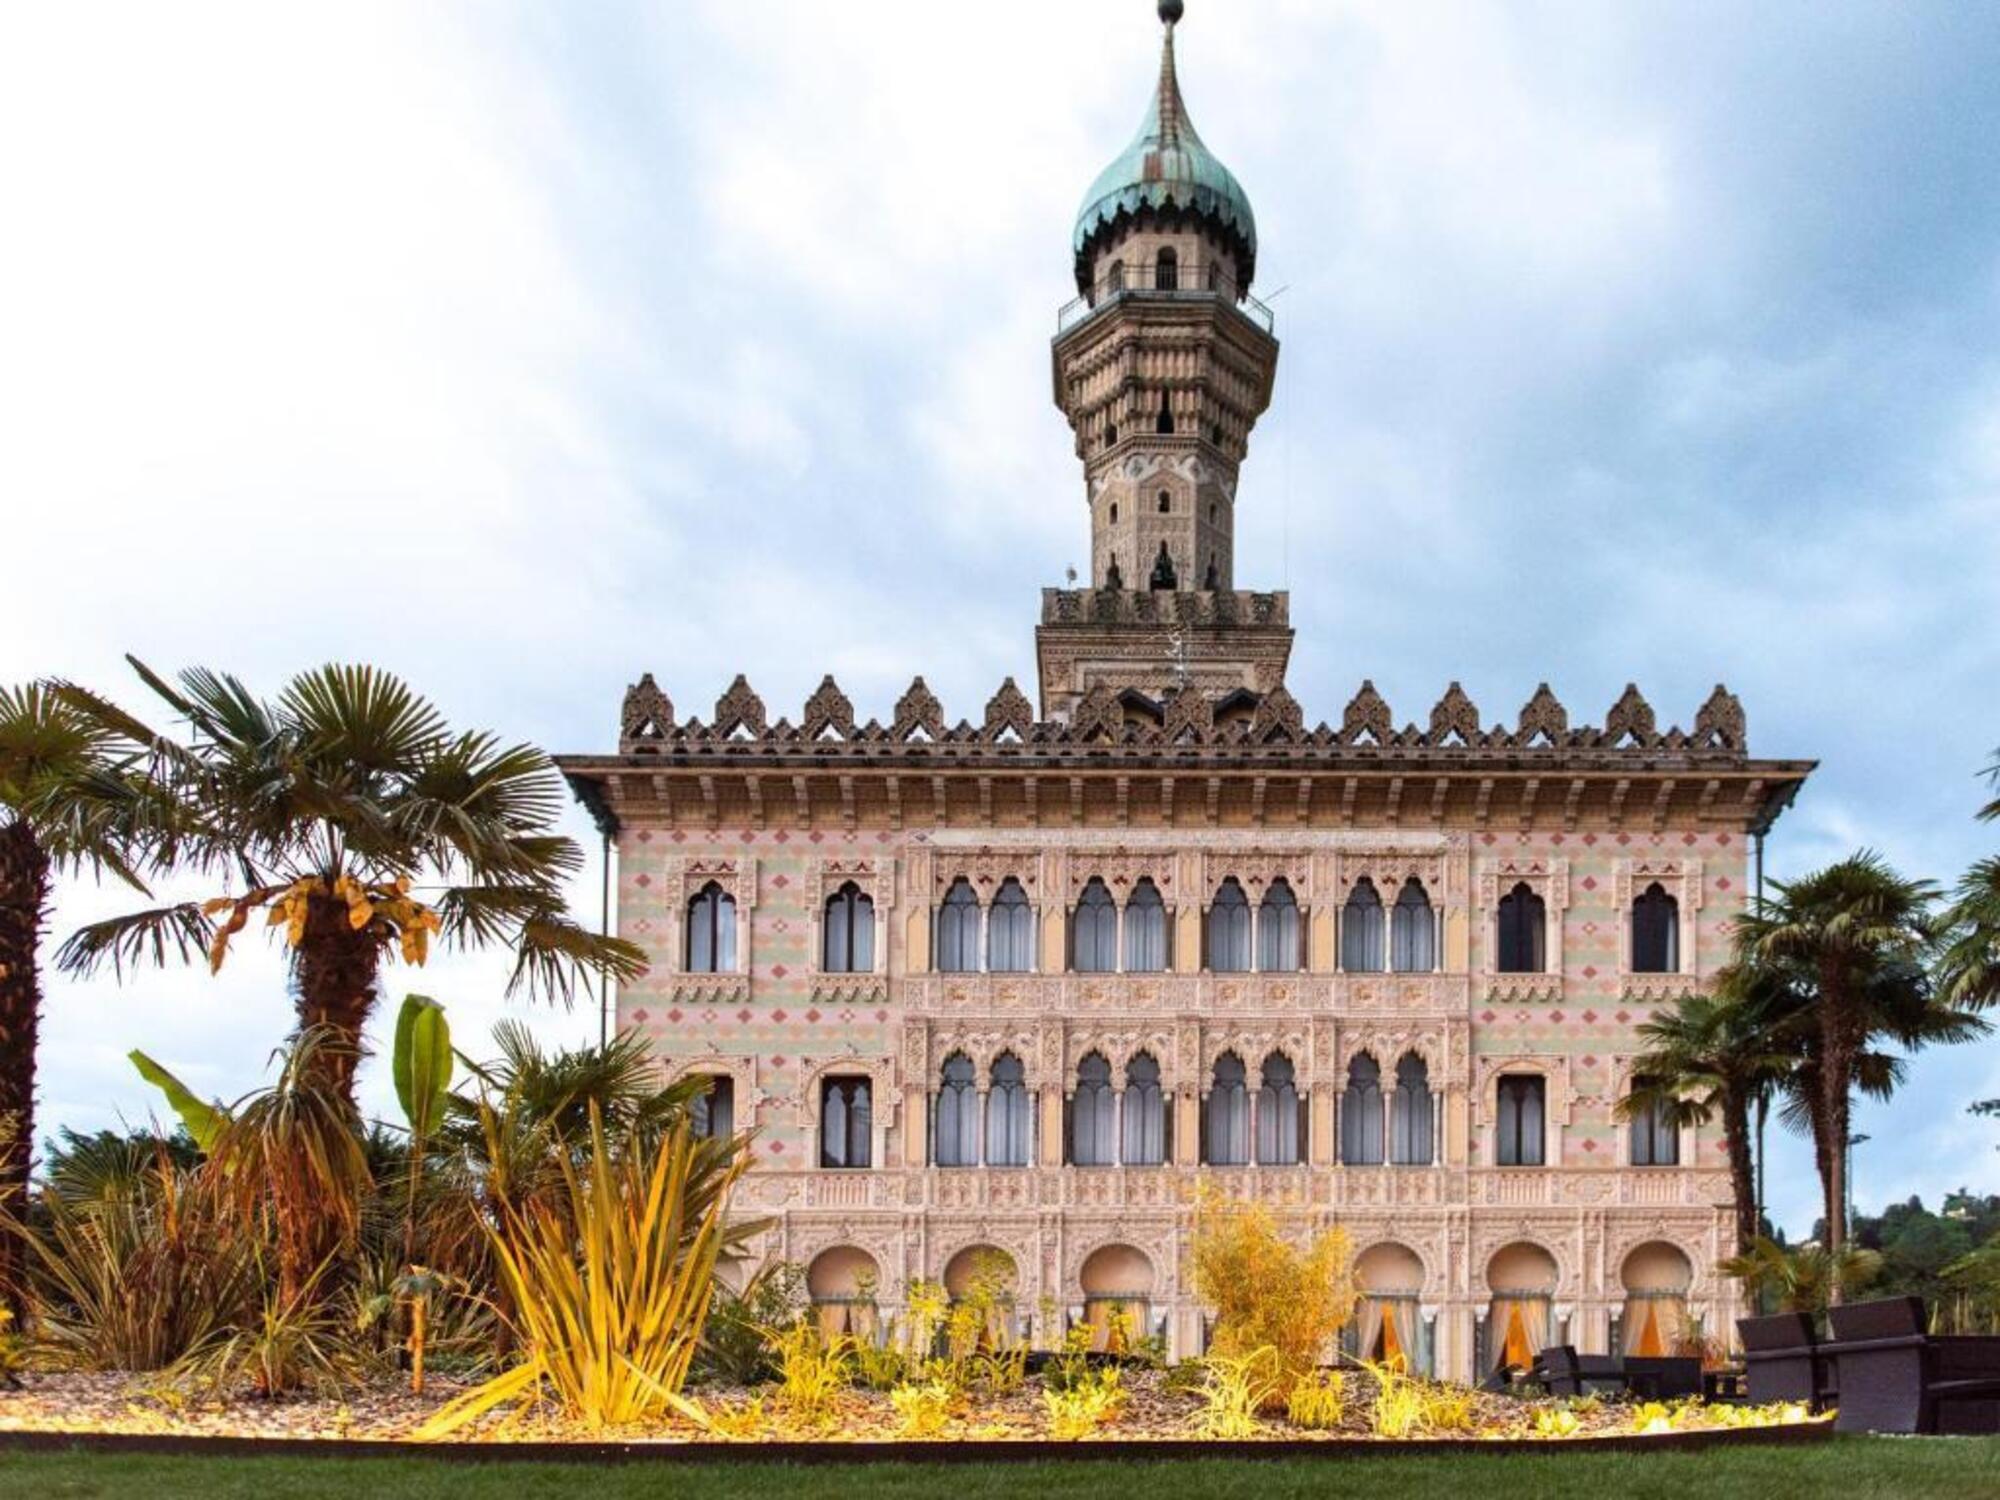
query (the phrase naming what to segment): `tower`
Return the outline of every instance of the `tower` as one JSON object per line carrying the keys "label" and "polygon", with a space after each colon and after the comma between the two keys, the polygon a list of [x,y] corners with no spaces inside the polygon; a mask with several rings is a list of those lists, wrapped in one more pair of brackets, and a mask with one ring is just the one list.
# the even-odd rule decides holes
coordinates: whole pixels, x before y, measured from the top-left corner
{"label": "tower", "polygon": [[1254,214],[1240,183],[1206,147],[1189,117],[1177,75],[1174,32],[1183,12],[1182,0],[1161,0],[1165,33],[1158,83],[1137,136],[1087,191],[1072,237],[1078,298],[1061,311],[1052,350],[1055,403],[1069,421],[1084,469],[1091,535],[1089,588],[1046,591],[1037,645],[1044,712],[1063,715],[1094,685],[1159,693],[1187,680],[1216,695],[1236,687],[1266,692],[1282,681],[1291,641],[1284,594],[1238,594],[1234,578],[1237,478],[1253,426],[1271,400],[1278,350],[1270,311],[1250,294],[1258,249]]}

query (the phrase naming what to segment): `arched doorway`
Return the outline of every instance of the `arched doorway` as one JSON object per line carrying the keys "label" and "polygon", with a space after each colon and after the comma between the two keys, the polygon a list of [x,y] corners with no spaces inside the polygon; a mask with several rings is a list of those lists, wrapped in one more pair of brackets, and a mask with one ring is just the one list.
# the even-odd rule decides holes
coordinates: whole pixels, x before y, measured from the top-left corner
{"label": "arched doorway", "polygon": [[1151,1333],[1150,1305],[1156,1278],[1152,1262],[1144,1252],[1128,1244],[1115,1243],[1099,1247],[1084,1260],[1079,1272],[1085,1321],[1096,1331],[1092,1344],[1093,1349],[1122,1351]]}
{"label": "arched doorway", "polygon": [[954,1306],[973,1305],[982,1308],[984,1316],[979,1339],[990,1346],[1004,1343],[1013,1337],[1018,1278],[1016,1262],[1010,1254],[990,1244],[974,1244],[957,1251],[946,1264],[942,1279],[947,1294]]}
{"label": "arched doorway", "polygon": [[1616,1353],[1648,1357],[1670,1356],[1688,1332],[1687,1295],[1693,1279],[1693,1265],[1681,1248],[1664,1241],[1648,1241],[1634,1248],[1625,1258],[1620,1271],[1626,1296],[1612,1343]]}
{"label": "arched doorway", "polygon": [[1492,1300],[1481,1330],[1480,1375],[1502,1370],[1528,1370],[1535,1357],[1553,1336],[1553,1302],[1560,1271],[1551,1253],[1533,1242],[1519,1241],[1500,1248],[1488,1262],[1487,1279]]}
{"label": "arched doorway", "polygon": [[879,1285],[879,1268],[873,1256],[855,1246],[835,1246],[821,1252],[810,1263],[807,1270],[807,1290],[820,1330],[829,1335],[850,1334],[860,1338],[873,1338],[879,1325],[876,1302]]}
{"label": "arched doorway", "polygon": [[1423,1262],[1410,1247],[1391,1241],[1373,1245],[1355,1260],[1354,1275],[1362,1295],[1352,1322],[1351,1352],[1364,1359],[1427,1374],[1431,1364],[1430,1332],[1421,1316],[1420,1299],[1424,1281]]}

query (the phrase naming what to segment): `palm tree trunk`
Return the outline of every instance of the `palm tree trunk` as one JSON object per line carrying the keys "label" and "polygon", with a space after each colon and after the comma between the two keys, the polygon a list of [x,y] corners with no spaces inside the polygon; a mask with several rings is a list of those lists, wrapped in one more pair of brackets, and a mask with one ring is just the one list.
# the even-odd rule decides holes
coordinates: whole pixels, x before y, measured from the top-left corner
{"label": "palm tree trunk", "polygon": [[[34,1137],[34,1101],[40,1004],[38,948],[47,920],[51,890],[51,863],[29,823],[17,818],[0,829],[0,1209],[24,1215]],[[20,1315],[25,1247],[19,1235],[0,1221],[0,1299]]]}
{"label": "palm tree trunk", "polygon": [[329,1043],[320,1052],[327,1082],[351,1105],[355,1103],[354,1078],[362,1052],[365,1025],[376,1003],[381,940],[370,933],[352,929],[346,903],[318,894],[310,898],[306,928],[293,958],[300,1030],[319,1029]]}
{"label": "palm tree trunk", "polygon": [[[1826,1121],[1824,1149],[1828,1214],[1827,1246],[1832,1263],[1837,1267],[1846,1244],[1846,1159],[1849,1130],[1850,1091],[1858,1047],[1851,1041],[1848,999],[1837,977],[1823,972],[1820,997],[1822,1041],[1822,1054],[1820,1079],[1821,1105]],[[1837,1274],[1831,1288],[1830,1301],[1841,1300]]]}
{"label": "palm tree trunk", "polygon": [[1733,1197],[1735,1224],[1735,1255],[1746,1254],[1758,1232],[1756,1190],[1749,1136],[1748,1102],[1739,1095],[1729,1092],[1722,1100],[1723,1123]]}

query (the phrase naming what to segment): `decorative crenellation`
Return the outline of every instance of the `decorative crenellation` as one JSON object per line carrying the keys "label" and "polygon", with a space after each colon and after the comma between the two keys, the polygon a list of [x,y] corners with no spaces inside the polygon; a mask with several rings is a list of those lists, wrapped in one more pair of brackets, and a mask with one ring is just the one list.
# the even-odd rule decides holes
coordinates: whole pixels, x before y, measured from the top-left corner
{"label": "decorative crenellation", "polygon": [[[1339,730],[1324,723],[1307,730],[1301,707],[1281,683],[1262,693],[1240,688],[1212,697],[1194,682],[1155,697],[1134,687],[1115,692],[1101,682],[1082,695],[1064,719],[1035,720],[1026,696],[1009,677],[986,706],[981,723],[949,725],[940,701],[919,676],[898,701],[888,728],[873,720],[857,726],[852,703],[828,675],[805,704],[800,725],[769,723],[763,701],[740,674],[718,700],[712,720],[675,724],[671,700],[649,673],[627,690],[621,714],[620,754],[634,755],[811,746],[817,753],[867,754],[888,746],[929,744],[936,752],[1092,745],[1195,748],[1274,745],[1326,751],[1445,751],[1469,754],[1530,751],[1663,752],[1740,757],[1746,750],[1743,709],[1735,696],[1719,685],[1696,715],[1694,732],[1657,728],[1655,712],[1629,684],[1600,727],[1571,727],[1567,712],[1544,683],[1523,707],[1512,730],[1500,724],[1481,729],[1476,706],[1455,681],[1431,711],[1428,728],[1393,729],[1393,712],[1371,682],[1366,682],[1344,709]],[[1160,599],[1201,599],[1201,595],[1171,594]]]}

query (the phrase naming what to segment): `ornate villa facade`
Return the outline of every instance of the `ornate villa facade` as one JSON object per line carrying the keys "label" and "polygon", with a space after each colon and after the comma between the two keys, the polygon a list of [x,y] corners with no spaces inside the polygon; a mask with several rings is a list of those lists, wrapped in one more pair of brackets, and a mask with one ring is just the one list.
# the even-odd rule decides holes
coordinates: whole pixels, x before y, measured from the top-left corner
{"label": "ornate villa facade", "polygon": [[1732,1290],[1713,1268],[1731,1233],[1723,1144],[1715,1132],[1615,1120],[1642,1022],[1720,967],[1760,841],[1812,765],[1750,758],[1740,703],[1720,686],[1681,730],[1627,686],[1596,725],[1576,722],[1545,685],[1507,722],[1489,721],[1455,682],[1420,723],[1403,724],[1365,681],[1334,723],[1311,723],[1284,683],[1291,642],[1286,594],[1238,590],[1232,571],[1238,470],[1273,387],[1279,350],[1270,313],[1250,295],[1258,246],[1248,197],[1189,122],[1174,65],[1179,0],[1166,0],[1162,73],[1138,137],[1088,191],[1073,243],[1078,298],[1059,314],[1051,367],[1085,473],[1093,574],[1087,586],[1044,591],[1037,637],[1039,705],[1008,679],[974,717],[953,717],[918,677],[885,722],[865,721],[829,676],[790,723],[737,677],[705,720],[683,717],[650,674],[627,693],[616,755],[563,757],[564,771],[617,850],[618,931],[651,952],[651,971],[619,994],[618,1021],[647,1035],[670,1073],[710,1077],[704,1127],[757,1131],[743,1208],[772,1219],[764,1250],[803,1265],[824,1322],[857,1330],[894,1311],[914,1278],[962,1287],[976,1255],[997,1250],[1015,1267],[1017,1323],[1039,1344],[1117,1309],[1180,1356],[1200,1351],[1207,1331],[1188,1263],[1196,1185],[1273,1205],[1290,1225],[1348,1229],[1367,1301],[1349,1340],[1366,1353],[1400,1348],[1433,1373],[1465,1379],[1551,1339],[1593,1350],[1667,1345],[1687,1326],[1732,1327]]}

